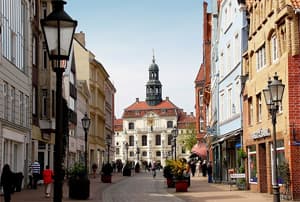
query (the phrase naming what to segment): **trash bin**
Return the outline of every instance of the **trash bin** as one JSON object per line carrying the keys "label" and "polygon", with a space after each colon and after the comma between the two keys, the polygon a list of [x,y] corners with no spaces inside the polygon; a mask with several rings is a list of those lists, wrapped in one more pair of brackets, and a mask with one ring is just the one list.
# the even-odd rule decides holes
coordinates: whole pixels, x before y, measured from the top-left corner
{"label": "trash bin", "polygon": [[16,177],[15,182],[15,190],[16,192],[20,192],[21,191],[22,183],[24,177],[22,173],[23,172],[19,172],[15,174],[15,179]]}

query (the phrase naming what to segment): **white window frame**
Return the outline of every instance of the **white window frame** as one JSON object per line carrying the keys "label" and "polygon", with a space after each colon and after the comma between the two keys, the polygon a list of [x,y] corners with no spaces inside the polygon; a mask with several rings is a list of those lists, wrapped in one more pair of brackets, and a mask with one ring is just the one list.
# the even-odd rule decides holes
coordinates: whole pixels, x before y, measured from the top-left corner
{"label": "white window frame", "polygon": [[271,51],[272,63],[276,63],[277,62],[279,58],[278,49],[278,43],[276,35],[273,35],[271,38]]}

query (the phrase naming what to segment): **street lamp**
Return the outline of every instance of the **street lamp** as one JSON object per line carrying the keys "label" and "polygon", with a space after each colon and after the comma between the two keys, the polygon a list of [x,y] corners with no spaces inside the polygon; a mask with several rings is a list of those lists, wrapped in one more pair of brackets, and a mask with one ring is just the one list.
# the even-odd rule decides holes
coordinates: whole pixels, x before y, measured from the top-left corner
{"label": "street lamp", "polygon": [[278,181],[277,159],[277,153],[276,148],[277,150],[276,129],[276,113],[277,113],[279,109],[279,105],[281,104],[284,90],[285,86],[282,82],[282,81],[277,79],[279,78],[278,77],[276,71],[274,77],[273,75],[274,80],[269,79],[267,88],[263,90],[264,95],[268,110],[272,118],[273,132],[273,174],[272,178],[273,184],[273,201],[275,202],[279,202],[280,200],[280,195]]}
{"label": "street lamp", "polygon": [[62,0],[53,0],[52,3],[53,7],[53,11],[45,18],[41,20],[41,26],[44,37],[46,42],[46,46],[49,58],[52,62],[53,69],[56,74],[56,109],[55,136],[54,171],[55,175],[54,186],[54,193],[53,202],[62,202],[62,193],[64,173],[63,168],[64,157],[63,150],[63,125],[62,116],[63,118],[62,109],[62,75],[64,71],[65,66],[60,62],[63,60],[68,60],[70,54],[73,38],[74,33],[77,25],[77,21],[73,20],[64,10],[64,6],[65,2]]}
{"label": "street lamp", "polygon": [[176,161],[176,139],[178,135],[178,130],[176,126],[175,126],[173,130],[172,131],[173,140],[174,148],[174,158]]}
{"label": "street lamp", "polygon": [[112,142],[112,138],[111,135],[107,135],[106,138],[106,143],[108,148],[107,155],[107,164],[109,164],[109,159],[110,151],[110,147]]}
{"label": "street lamp", "polygon": [[140,148],[138,146],[136,150],[137,158],[137,162],[139,162],[139,160]]}
{"label": "street lamp", "polygon": [[86,154],[88,154],[87,150],[88,152],[87,144],[88,140],[87,142],[88,129],[89,130],[91,120],[90,119],[87,115],[87,114],[86,112],[84,116],[81,120],[83,129],[84,129],[85,135],[85,170],[87,175],[88,173],[88,167],[87,169],[88,161],[88,155]]}

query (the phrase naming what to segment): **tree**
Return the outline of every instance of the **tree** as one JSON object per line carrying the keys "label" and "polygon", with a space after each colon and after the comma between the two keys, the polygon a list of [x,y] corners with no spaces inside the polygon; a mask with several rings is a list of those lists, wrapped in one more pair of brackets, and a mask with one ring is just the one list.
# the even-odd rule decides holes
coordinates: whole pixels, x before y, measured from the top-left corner
{"label": "tree", "polygon": [[183,133],[181,133],[178,137],[178,142],[182,144],[184,148],[190,151],[197,142],[196,133],[195,125],[193,123],[189,123]]}

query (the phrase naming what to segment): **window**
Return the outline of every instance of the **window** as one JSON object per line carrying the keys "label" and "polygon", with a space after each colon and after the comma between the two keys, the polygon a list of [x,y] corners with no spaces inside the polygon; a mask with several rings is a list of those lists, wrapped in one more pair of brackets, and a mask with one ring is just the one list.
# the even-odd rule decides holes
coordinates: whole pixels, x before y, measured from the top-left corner
{"label": "window", "polygon": [[224,100],[225,102],[224,97],[224,93],[225,92],[221,93],[220,98],[220,117],[221,121],[224,121],[225,117],[224,118],[225,114]]}
{"label": "window", "polygon": [[203,107],[203,90],[202,88],[199,92],[199,106],[202,107]]}
{"label": "window", "polygon": [[134,156],[134,152],[132,151],[129,152],[131,158],[132,157]]}
{"label": "window", "polygon": [[227,117],[228,116],[227,118],[231,118],[231,117],[233,113],[233,109],[232,96],[232,88],[228,88],[228,101],[227,99],[228,103],[228,110],[229,108],[227,115],[228,113]]}
{"label": "window", "polygon": [[168,145],[171,145],[172,139],[172,135],[170,133],[168,136]]}
{"label": "window", "polygon": [[250,183],[257,183],[257,164],[256,160],[257,162],[256,151],[256,146],[254,145],[248,147],[248,157],[249,161],[248,164],[249,175]]}
{"label": "window", "polygon": [[200,119],[199,122],[200,126],[199,129],[200,131],[198,132],[203,132],[204,130],[204,120],[202,116],[203,115],[200,115]]}
{"label": "window", "polygon": [[[282,140],[277,140],[277,149],[276,147],[277,159],[278,164],[277,168],[277,172],[279,176],[278,177],[278,184],[284,184],[284,179],[281,175],[280,177],[279,167],[283,165],[286,161],[287,162],[285,158],[284,143],[284,141]],[[271,159],[273,159],[273,144],[271,144]],[[273,164],[273,160],[271,160],[272,176],[274,175]],[[274,184],[274,182],[271,183]]]}
{"label": "window", "polygon": [[3,42],[1,48],[3,57],[7,59],[19,69],[24,72],[25,68],[25,60],[26,56],[25,45],[25,32],[27,24],[27,10],[25,5],[25,1],[20,1],[2,0],[0,8],[1,8],[1,16],[2,22],[1,33],[1,41]]}
{"label": "window", "polygon": [[24,121],[24,96],[23,92],[20,91],[19,98],[19,112],[20,118],[19,116],[20,121],[20,125],[23,125]]}
{"label": "window", "polygon": [[161,145],[161,135],[156,135],[155,137],[155,141],[156,145]]}
{"label": "window", "polygon": [[47,89],[42,89],[42,117],[45,118],[47,117],[47,101],[48,97],[47,99],[48,96]]}
{"label": "window", "polygon": [[120,148],[116,148],[116,155],[119,155],[120,153]]}
{"label": "window", "polygon": [[13,87],[11,87],[11,121],[14,122],[15,122],[15,88]]}
{"label": "window", "polygon": [[129,146],[134,146],[134,136],[130,135],[132,136],[129,136]]}
{"label": "window", "polygon": [[173,128],[173,121],[167,121],[167,128]]}
{"label": "window", "polygon": [[239,35],[238,34],[235,36],[234,49],[235,49],[234,52],[235,52],[234,57],[235,57],[234,60],[234,64],[235,66],[240,62],[241,58],[241,50],[240,46],[241,47],[240,43],[241,43],[239,39]]}
{"label": "window", "polygon": [[145,151],[143,151],[142,154],[142,156],[146,157],[147,156],[147,152]]}
{"label": "window", "polygon": [[253,124],[253,108],[252,97],[248,99],[248,124],[251,125]]}
{"label": "window", "polygon": [[263,45],[257,50],[256,55],[256,62],[257,60],[256,67],[257,71],[258,71],[263,68],[266,64],[266,56],[265,49],[265,45]]}
{"label": "window", "polygon": [[5,81],[3,84],[3,89],[4,103],[4,107],[3,105],[4,109],[4,117],[7,121],[8,117],[8,85]]}
{"label": "window", "polygon": [[161,152],[160,151],[156,151],[156,156],[160,157],[161,156]]}
{"label": "window", "polygon": [[130,122],[128,126],[129,130],[133,130],[134,128],[134,123],[132,122]]}
{"label": "window", "polygon": [[275,34],[273,37],[272,35],[271,42],[271,50],[272,62],[276,62],[278,59],[278,47],[277,38]]}
{"label": "window", "polygon": [[37,109],[37,104],[36,106],[37,101],[36,103],[37,96],[36,91],[36,86],[33,86],[32,89],[32,114],[35,115],[36,115]]}
{"label": "window", "polygon": [[32,42],[32,63],[35,67],[36,63],[36,62],[37,54],[36,56],[37,51],[35,50],[37,50],[36,43],[36,37],[33,37]]}
{"label": "window", "polygon": [[262,120],[262,106],[261,93],[259,93],[256,97],[256,102],[257,100],[256,105],[257,105],[256,107],[257,113],[256,111],[257,115],[257,122],[261,122]]}
{"label": "window", "polygon": [[25,98],[25,113],[24,111],[25,115],[25,126],[28,127],[29,125],[29,96],[26,95]]}
{"label": "window", "polygon": [[47,69],[47,59],[48,57],[46,47],[45,41],[43,44],[43,59],[42,57],[43,63],[43,68],[46,69]]}
{"label": "window", "polygon": [[142,137],[142,146],[147,146],[147,137],[148,136],[144,135]]}

